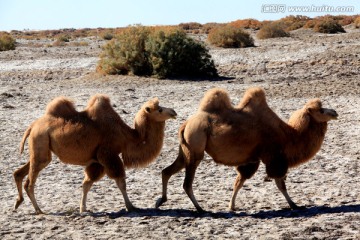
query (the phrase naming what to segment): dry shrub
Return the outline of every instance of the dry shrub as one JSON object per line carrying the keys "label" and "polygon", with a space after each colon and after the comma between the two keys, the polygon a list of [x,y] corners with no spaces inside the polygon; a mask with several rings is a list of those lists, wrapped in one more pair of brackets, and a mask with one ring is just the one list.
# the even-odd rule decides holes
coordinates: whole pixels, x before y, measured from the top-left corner
{"label": "dry shrub", "polygon": [[14,38],[9,34],[5,32],[0,32],[0,51],[2,51],[15,50],[16,46],[16,42]]}
{"label": "dry shrub", "polygon": [[303,27],[303,28],[307,29],[311,29],[314,28],[315,24],[316,26],[316,20],[312,19],[310,20],[308,20]]}
{"label": "dry shrub", "polygon": [[246,19],[238,20],[228,23],[230,24],[228,25],[239,28],[252,29],[256,30],[260,29],[263,24],[259,21],[258,20],[249,18],[250,19]]}
{"label": "dry shrub", "polygon": [[213,29],[217,27],[221,27],[226,25],[227,24],[223,24],[211,22],[209,23],[203,24],[202,28],[202,32],[206,34],[210,34],[208,33]]}
{"label": "dry shrub", "polygon": [[79,47],[89,46],[89,43],[85,41],[76,42],[74,41],[70,43],[70,46]]}
{"label": "dry shrub", "polygon": [[315,32],[324,33],[332,33],[330,34],[341,32],[343,33],[346,32],[342,26],[335,20],[331,18],[327,18],[317,21],[313,29],[314,29]]}
{"label": "dry shrub", "polygon": [[355,19],[354,24],[355,28],[360,28],[360,16]]}
{"label": "dry shrub", "polygon": [[190,22],[186,23],[180,23],[179,26],[180,28],[189,33],[195,32],[193,31],[195,30],[200,30],[202,28],[202,24],[195,22]]}
{"label": "dry shrub", "polygon": [[232,26],[228,25],[226,26],[218,27],[211,30],[208,35],[208,41],[212,44],[218,47],[231,48],[239,48],[250,47],[254,46],[254,41],[250,34],[239,28]]}
{"label": "dry shrub", "polygon": [[70,42],[70,36],[68,35],[61,35],[57,37],[57,41],[64,42]]}
{"label": "dry shrub", "polygon": [[59,47],[66,46],[66,42],[58,40],[54,41],[51,45],[48,46]]}
{"label": "dry shrub", "polygon": [[285,17],[280,19],[281,20],[276,21],[284,26],[285,31],[290,31],[298,29],[303,27],[310,19],[309,17],[301,15],[290,15]]}
{"label": "dry shrub", "polygon": [[101,37],[105,40],[110,40],[114,38],[114,35],[110,32],[107,32],[103,33]]}
{"label": "dry shrub", "polygon": [[260,39],[276,38],[283,37],[288,37],[291,35],[286,31],[285,30],[286,26],[284,24],[277,22],[272,22],[265,25],[261,28],[257,34],[257,37]]}

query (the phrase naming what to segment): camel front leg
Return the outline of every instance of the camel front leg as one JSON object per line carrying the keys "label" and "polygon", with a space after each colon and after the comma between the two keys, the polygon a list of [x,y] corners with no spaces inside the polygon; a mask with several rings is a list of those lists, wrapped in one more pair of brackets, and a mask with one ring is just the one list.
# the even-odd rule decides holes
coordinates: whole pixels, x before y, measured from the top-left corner
{"label": "camel front leg", "polygon": [[119,178],[115,179],[116,183],[122,194],[125,202],[125,205],[127,209],[129,212],[138,210],[138,208],[134,207],[129,198],[127,194],[126,188],[126,184],[125,177],[121,178]]}
{"label": "camel front leg", "polygon": [[87,210],[86,203],[87,199],[87,195],[94,182],[99,180],[103,177],[105,173],[104,168],[101,164],[97,163],[93,163],[85,168],[85,176],[83,182],[82,189],[83,187],[83,193],[80,204],[80,213],[86,212]]}
{"label": "camel front leg", "polygon": [[291,209],[299,209],[302,207],[298,207],[292,200],[288,194],[286,187],[284,178],[276,178],[275,181],[276,185],[282,194],[283,194],[287,201]]}
{"label": "camel front leg", "polygon": [[129,211],[133,211],[137,209],[131,203],[127,194],[126,187],[125,175],[125,171],[123,163],[118,155],[114,154],[110,149],[105,148],[101,148],[98,150],[97,157],[99,162],[104,168],[106,174],[109,178],[114,179],[123,196],[127,210]]}
{"label": "camel front leg", "polygon": [[178,172],[185,167],[185,165],[184,156],[180,145],[179,149],[179,153],[178,156],[174,162],[169,166],[162,171],[162,197],[160,198],[156,201],[155,208],[159,208],[161,205],[167,201],[167,190],[168,182],[172,175],[173,175]]}
{"label": "camel front leg", "polygon": [[246,161],[249,163],[245,165],[241,165],[236,168],[236,170],[238,173],[237,177],[234,183],[234,188],[231,200],[229,204],[229,206],[230,210],[234,211],[235,209],[235,202],[238,192],[242,187],[245,181],[253,176],[257,170],[259,166],[260,162],[258,159],[254,158],[250,158]]}
{"label": "camel front leg", "polygon": [[231,200],[229,204],[229,209],[233,211],[235,211],[235,203],[236,197],[238,193],[238,192],[243,185],[246,180],[245,178],[242,178],[240,174],[238,174],[234,183],[234,187]]}

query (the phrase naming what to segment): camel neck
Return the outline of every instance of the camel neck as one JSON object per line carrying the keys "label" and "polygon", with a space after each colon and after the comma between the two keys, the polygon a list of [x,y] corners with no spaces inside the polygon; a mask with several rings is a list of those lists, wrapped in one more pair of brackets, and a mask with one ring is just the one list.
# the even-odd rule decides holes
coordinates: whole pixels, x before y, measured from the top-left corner
{"label": "camel neck", "polygon": [[327,128],[327,122],[319,123],[311,120],[307,128],[300,132],[295,130],[293,136],[289,139],[288,139],[285,151],[288,161],[289,167],[295,167],[305,162],[310,160],[319,150],[323,142],[324,138]]}
{"label": "camel neck", "polygon": [[128,141],[125,148],[122,153],[122,157],[124,162],[124,165],[129,168],[133,168],[142,167],[147,165],[154,161],[156,157],[160,152],[162,145],[163,145],[164,135],[165,122],[157,122],[146,119],[140,123],[135,123],[135,130],[137,134],[133,141]]}

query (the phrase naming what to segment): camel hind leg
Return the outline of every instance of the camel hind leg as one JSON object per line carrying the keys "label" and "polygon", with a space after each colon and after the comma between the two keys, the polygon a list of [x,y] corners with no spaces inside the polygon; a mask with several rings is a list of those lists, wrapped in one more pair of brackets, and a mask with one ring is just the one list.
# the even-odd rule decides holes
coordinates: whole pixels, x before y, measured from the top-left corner
{"label": "camel hind leg", "polygon": [[178,156],[174,162],[169,166],[165,168],[162,172],[162,197],[158,199],[155,205],[156,208],[158,208],[164,203],[167,201],[167,190],[168,182],[171,177],[171,176],[175,174],[181,170],[186,166],[184,157],[183,152],[181,146],[179,146],[179,151]]}
{"label": "camel hind leg", "polygon": [[105,175],[105,171],[103,166],[101,164],[97,163],[93,163],[85,168],[85,176],[83,182],[82,189],[83,187],[83,193],[80,204],[80,213],[86,212],[87,211],[86,204],[87,199],[87,195],[94,182],[98,181],[99,180]]}
{"label": "camel hind leg", "polygon": [[238,174],[234,183],[234,187],[232,196],[231,200],[229,204],[229,209],[233,211],[235,210],[235,203],[236,197],[239,191],[243,185],[246,180],[251,178],[254,175],[258,168],[260,163],[259,161],[257,162],[253,162],[249,164],[242,166],[238,166],[236,169],[238,173]]}
{"label": "camel hind leg", "polygon": [[51,154],[50,150],[45,150],[47,151],[40,151],[33,153],[35,155],[30,157],[30,161],[29,174],[24,186],[26,192],[31,201],[34,208],[35,208],[36,214],[43,214],[37,203],[34,192],[35,184],[35,183],[40,171],[43,169],[50,163],[51,159]]}
{"label": "camel hind leg", "polygon": [[30,166],[30,162],[28,162],[16,170],[14,171],[13,175],[17,188],[18,192],[18,196],[16,202],[14,206],[14,210],[16,210],[21,204],[24,200],[22,187],[22,183],[25,176],[28,175]]}
{"label": "camel hind leg", "polygon": [[204,212],[204,211],[200,206],[197,201],[194,195],[192,186],[195,175],[196,170],[202,159],[203,159],[204,153],[197,155],[194,154],[193,156],[197,156],[193,159],[191,159],[189,163],[186,167],[185,178],[184,182],[183,187],[188,196],[196,208],[198,212]]}

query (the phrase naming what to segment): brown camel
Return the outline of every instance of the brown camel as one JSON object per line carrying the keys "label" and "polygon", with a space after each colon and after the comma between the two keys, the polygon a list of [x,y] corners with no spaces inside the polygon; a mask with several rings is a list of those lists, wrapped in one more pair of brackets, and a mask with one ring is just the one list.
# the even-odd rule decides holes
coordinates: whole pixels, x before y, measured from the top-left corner
{"label": "brown camel", "polygon": [[[112,179],[114,179],[124,198],[126,207],[130,211],[136,209],[127,197],[124,167],[144,167],[154,160],[158,155],[163,145],[165,120],[176,117],[176,112],[170,108],[161,107],[157,98],[151,100],[145,103],[137,114],[134,122],[135,128],[128,127],[111,106],[109,97],[98,94],[91,98],[85,110],[81,112],[77,112],[72,102],[67,98],[59,97],[50,102],[47,107],[45,115],[33,122],[24,134],[20,146],[20,152],[23,152],[25,141],[29,136],[29,144],[30,160],[13,173],[19,194],[15,206],[16,210],[23,201],[22,184],[24,177],[28,175],[24,187],[34,207],[37,214],[42,213],[35,199],[34,188],[39,172],[51,162],[51,152],[58,156],[61,161],[68,164],[80,165],[85,167],[85,177],[83,183],[83,194],[80,205],[80,212],[86,211],[86,202],[87,194],[94,182],[100,180],[105,174]],[[118,155],[122,153],[122,161]]]}
{"label": "brown camel", "polygon": [[247,91],[238,106],[233,108],[226,90],[215,88],[207,92],[201,102],[197,113],[188,119],[179,129],[180,147],[177,159],[168,167],[162,171],[163,192],[162,197],[155,202],[157,208],[167,201],[167,187],[170,177],[182,169],[186,168],[185,178],[183,186],[185,191],[198,211],[203,211],[194,196],[192,186],[196,169],[203,158],[205,150],[217,163],[235,167],[238,175],[235,181],[232,197],[229,206],[231,210],[235,210],[235,200],[239,190],[247,179],[251,178],[258,168],[261,160],[266,166],[267,177],[274,178],[277,186],[286,199],[292,209],[299,208],[288,195],[285,184],[285,177],[289,168],[295,167],[311,159],[321,147],[327,127],[327,122],[332,119],[336,119],[338,115],[335,110],[323,108],[320,99],[314,99],[308,102],[304,107],[292,114],[287,125],[267,105],[264,91],[259,88],[252,88]]}

